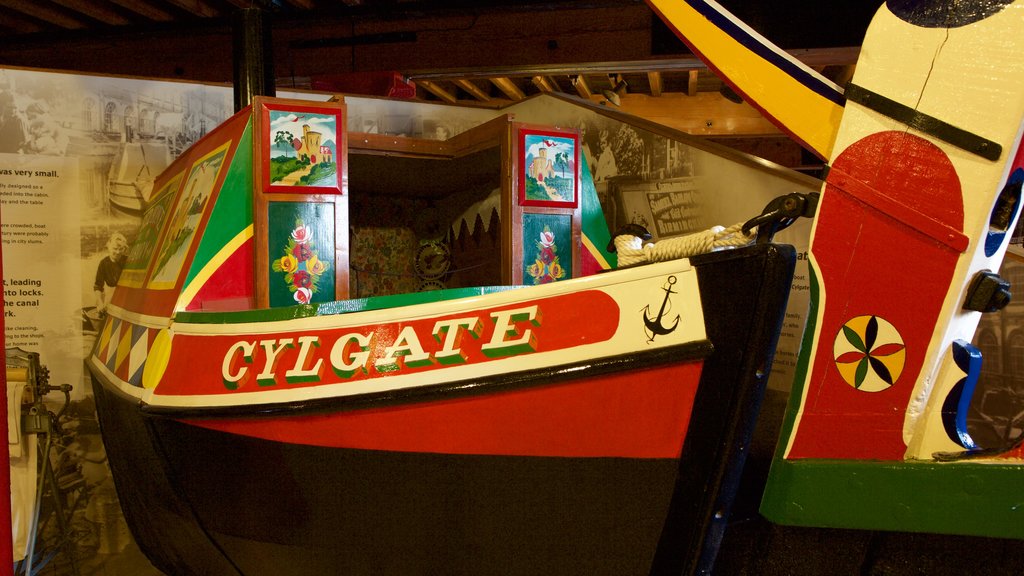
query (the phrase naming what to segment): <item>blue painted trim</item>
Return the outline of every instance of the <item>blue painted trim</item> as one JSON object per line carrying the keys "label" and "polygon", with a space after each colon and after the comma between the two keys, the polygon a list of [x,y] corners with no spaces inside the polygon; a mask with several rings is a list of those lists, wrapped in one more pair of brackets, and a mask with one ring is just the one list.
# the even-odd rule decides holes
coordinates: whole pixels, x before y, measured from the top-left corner
{"label": "blue painted trim", "polygon": [[1007,202],[1011,202],[1013,213],[1009,218],[1007,228],[994,228],[990,225],[990,229],[986,236],[984,244],[984,252],[987,257],[993,256],[1002,244],[1006,234],[1010,230],[1020,211],[1022,184],[1024,184],[1024,168],[1017,168],[1009,177],[1006,185],[1000,194],[990,217],[990,223],[996,218],[998,211],[1005,209]]}

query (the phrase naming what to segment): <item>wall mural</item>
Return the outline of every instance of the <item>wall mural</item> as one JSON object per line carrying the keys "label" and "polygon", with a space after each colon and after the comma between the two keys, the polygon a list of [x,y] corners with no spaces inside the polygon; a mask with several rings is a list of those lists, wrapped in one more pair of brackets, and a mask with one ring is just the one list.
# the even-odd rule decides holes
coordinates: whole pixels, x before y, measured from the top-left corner
{"label": "wall mural", "polygon": [[[76,536],[72,545],[80,574],[108,574],[159,575],[137,549],[125,526],[109,472],[97,422],[91,388],[82,368],[86,352],[92,347],[119,272],[123,282],[142,284],[149,255],[156,247],[155,231],[142,220],[144,211],[151,213],[150,222],[171,205],[178,187],[173,185],[159,191],[152,189],[155,178],[188,147],[232,114],[232,96],[229,88],[178,83],[76,75],[0,68],[0,199],[3,246],[6,346],[39,353],[42,364],[49,368],[51,384],[72,384],[71,401],[65,414],[63,431],[52,454],[67,499],[78,503],[67,514]],[[43,573],[70,574],[70,567],[63,555],[53,560]],[[35,548],[38,553],[51,552],[59,533],[53,528]],[[148,233],[150,240],[129,253],[128,244]],[[27,517],[15,518],[13,527],[27,530]],[[28,471],[12,465],[12,477]]]}

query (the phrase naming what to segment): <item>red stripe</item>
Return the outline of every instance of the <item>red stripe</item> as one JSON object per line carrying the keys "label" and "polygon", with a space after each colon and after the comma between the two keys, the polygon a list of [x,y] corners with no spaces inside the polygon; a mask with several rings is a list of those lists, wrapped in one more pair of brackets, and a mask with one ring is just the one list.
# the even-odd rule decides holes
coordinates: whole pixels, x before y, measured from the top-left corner
{"label": "red stripe", "polygon": [[603,376],[564,383],[464,398],[329,414],[271,418],[188,420],[189,424],[226,432],[286,443],[328,447],[427,453],[570,457],[674,458],[680,455],[703,363],[693,362]]}

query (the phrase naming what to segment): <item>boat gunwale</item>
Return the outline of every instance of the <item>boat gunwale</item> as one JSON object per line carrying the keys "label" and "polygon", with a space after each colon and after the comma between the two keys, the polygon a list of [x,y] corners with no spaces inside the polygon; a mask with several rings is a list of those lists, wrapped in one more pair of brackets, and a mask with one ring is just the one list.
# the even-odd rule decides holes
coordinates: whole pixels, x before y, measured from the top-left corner
{"label": "boat gunwale", "polygon": [[636,370],[661,367],[674,363],[692,362],[704,360],[714,352],[714,346],[707,338],[636,353],[609,356],[571,363],[514,372],[503,372],[479,378],[473,378],[422,386],[415,386],[351,395],[332,396],[271,403],[252,403],[210,406],[164,406],[148,403],[122,390],[102,374],[92,371],[93,381],[126,400],[137,403],[140,412],[149,417],[177,419],[300,416],[380,408],[509,392],[520,389],[560,384],[593,376],[602,376]]}

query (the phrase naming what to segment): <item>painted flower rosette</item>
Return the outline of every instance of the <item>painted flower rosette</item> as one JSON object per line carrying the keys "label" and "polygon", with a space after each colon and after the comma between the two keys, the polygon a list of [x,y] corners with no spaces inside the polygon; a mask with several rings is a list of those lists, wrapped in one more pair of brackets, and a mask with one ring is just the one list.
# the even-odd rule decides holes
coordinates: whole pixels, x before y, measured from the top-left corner
{"label": "painted flower rosette", "polygon": [[301,304],[309,303],[318,289],[318,282],[321,276],[328,268],[328,264],[319,258],[312,240],[312,232],[301,219],[296,221],[296,225],[283,249],[283,256],[273,261],[272,268],[275,272],[284,273],[283,279],[292,293],[295,301]]}
{"label": "painted flower rosette", "polygon": [[537,243],[537,254],[534,263],[529,266],[527,270],[535,284],[544,284],[556,281],[564,277],[565,271],[560,264],[554,234],[547,225],[540,234],[540,239]]}

